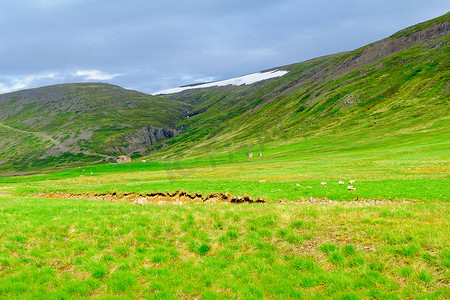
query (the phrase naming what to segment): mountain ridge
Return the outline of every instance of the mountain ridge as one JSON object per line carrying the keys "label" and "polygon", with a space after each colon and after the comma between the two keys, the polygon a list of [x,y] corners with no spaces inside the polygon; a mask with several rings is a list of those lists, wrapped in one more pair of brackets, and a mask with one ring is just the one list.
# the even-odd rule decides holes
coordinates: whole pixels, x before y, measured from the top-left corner
{"label": "mountain ridge", "polygon": [[[103,83],[78,83],[56,85],[40,88],[27,90],[0,95],[0,121],[3,139],[0,143],[1,157],[3,161],[10,159],[14,161],[21,161],[25,165],[28,161],[61,155],[66,152],[84,154],[87,160],[96,161],[102,158],[114,158],[118,153],[140,151],[161,139],[165,139],[165,135],[172,136],[178,132],[174,129],[177,119],[181,119],[188,106],[173,100],[162,99],[146,94]],[[147,135],[142,139],[136,140],[132,133],[143,136],[139,131],[147,127]],[[34,149],[24,149],[26,144]],[[17,132],[23,133],[20,137]]]}
{"label": "mountain ridge", "polygon": [[[440,17],[406,28],[386,38],[357,49],[307,60],[303,62],[270,69],[265,71],[282,70],[288,72],[282,76],[245,85],[231,85],[189,89],[176,93],[158,97],[103,83],[64,84],[26,90],[0,95],[0,137],[0,169],[18,170],[65,164],[107,161],[120,154],[126,154],[135,157],[145,156],[151,159],[170,159],[201,156],[216,152],[233,151],[276,141],[283,142],[334,135],[346,138],[347,134],[339,131],[339,127],[373,138],[386,135],[386,127],[390,126],[394,135],[409,131],[412,125],[426,131],[430,124],[440,124],[436,128],[440,133],[449,120],[444,116],[448,109],[450,68],[449,53],[450,12]],[[429,115],[416,114],[415,107],[419,107]]]}
{"label": "mountain ridge", "polygon": [[[356,115],[372,108],[385,101],[385,105],[394,98],[402,107],[416,96],[410,94],[408,89],[417,89],[421,78],[426,82],[434,81],[436,85],[441,85],[439,99],[448,99],[448,85],[445,87],[445,78],[449,78],[448,65],[449,25],[450,13],[439,18],[415,25],[389,37],[352,51],[320,57],[296,64],[275,68],[282,70],[289,70],[289,74],[273,80],[266,84],[257,83],[252,86],[215,88],[190,90],[168,96],[194,105],[197,111],[193,111],[197,122],[191,119],[186,123],[191,123],[197,133],[203,124],[206,131],[199,135],[195,147],[201,148],[214,142],[207,141],[223,131],[238,137],[231,144],[243,145],[240,141],[251,140],[249,147],[268,138],[254,138],[258,134],[292,139],[297,136],[296,131],[286,122],[292,122],[307,134],[320,131],[319,124],[323,128],[329,127],[329,123],[337,123],[345,121],[345,115],[352,111]],[[232,120],[240,125],[230,130],[219,124],[226,124],[230,114],[235,113],[246,116]],[[267,109],[272,112],[255,116],[255,112],[266,106],[276,106],[280,101],[284,104]],[[343,107],[346,111],[342,117],[340,112],[334,108],[334,117],[330,112],[330,107]],[[216,139],[219,149],[228,143]],[[260,120],[252,125],[253,129],[243,125],[251,125],[250,119]],[[448,106],[441,102],[443,112],[448,111]],[[434,93],[435,86],[430,85],[429,90]],[[433,74],[432,70],[437,70],[440,76]],[[300,118],[302,122],[295,115],[302,111]],[[414,81],[414,87],[406,85]],[[424,97],[425,101],[429,101],[431,97]],[[274,111],[278,117],[272,118]],[[342,89],[341,93],[332,92]],[[210,110],[210,116],[204,116]],[[360,68],[361,62],[366,65]],[[364,110],[357,106],[365,106]],[[282,132],[290,132],[287,136]],[[408,118],[409,112],[403,117]],[[427,109],[433,106],[431,102]],[[374,118],[369,114],[368,119]],[[372,91],[367,94],[366,89]],[[335,122],[337,116],[340,120]]]}

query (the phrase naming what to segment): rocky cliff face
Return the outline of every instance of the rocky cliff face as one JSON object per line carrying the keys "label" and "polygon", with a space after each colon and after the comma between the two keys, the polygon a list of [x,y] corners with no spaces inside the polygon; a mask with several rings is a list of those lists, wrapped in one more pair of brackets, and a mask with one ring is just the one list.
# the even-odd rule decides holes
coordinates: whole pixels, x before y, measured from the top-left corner
{"label": "rocky cliff face", "polygon": [[106,150],[113,152],[125,153],[129,153],[138,151],[142,154],[148,153],[148,148],[157,143],[176,136],[181,132],[175,129],[170,129],[152,126],[153,125],[147,125],[149,126],[144,126],[135,131],[124,134],[120,139],[124,141],[124,146],[117,146]]}

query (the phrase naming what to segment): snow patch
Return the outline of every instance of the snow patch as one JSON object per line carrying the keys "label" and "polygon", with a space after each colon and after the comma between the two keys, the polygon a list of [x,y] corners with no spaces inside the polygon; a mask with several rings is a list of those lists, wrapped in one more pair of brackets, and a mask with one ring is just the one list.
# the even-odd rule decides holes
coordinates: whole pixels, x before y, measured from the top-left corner
{"label": "snow patch", "polygon": [[220,81],[202,84],[175,88],[159,91],[151,94],[153,95],[157,95],[177,93],[185,90],[205,88],[213,87],[218,86],[223,86],[232,85],[237,86],[251,84],[264,80],[273,78],[280,77],[288,73],[288,71],[282,70],[273,70],[275,71],[262,72],[254,73],[246,75],[231,79]]}

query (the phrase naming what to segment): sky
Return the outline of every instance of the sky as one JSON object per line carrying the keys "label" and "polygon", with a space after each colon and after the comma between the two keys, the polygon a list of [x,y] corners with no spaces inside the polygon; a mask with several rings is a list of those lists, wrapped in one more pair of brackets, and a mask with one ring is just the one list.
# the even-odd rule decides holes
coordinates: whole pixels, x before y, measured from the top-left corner
{"label": "sky", "polygon": [[404,28],[450,12],[450,2],[446,0],[251,0],[6,0],[0,0],[0,94],[18,90],[71,82],[105,82],[148,93],[190,84],[228,79],[329,54],[355,49],[388,36]]}

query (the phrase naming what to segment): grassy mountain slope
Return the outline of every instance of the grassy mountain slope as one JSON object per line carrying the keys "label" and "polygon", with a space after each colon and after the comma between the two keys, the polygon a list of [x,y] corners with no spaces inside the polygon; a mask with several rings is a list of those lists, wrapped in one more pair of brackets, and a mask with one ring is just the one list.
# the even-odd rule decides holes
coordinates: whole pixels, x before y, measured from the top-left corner
{"label": "grassy mountain slope", "polygon": [[450,76],[449,46],[450,40],[450,12],[443,16],[405,29],[387,38],[356,50],[317,58],[297,64],[276,68],[289,71],[285,76],[248,85],[193,89],[174,94],[157,97],[102,83],[66,84],[0,95],[0,168],[13,172],[21,169],[45,167],[63,163],[98,161],[120,154],[145,155],[152,160],[172,161],[198,159],[209,159],[213,156],[228,157],[243,155],[248,151],[271,153],[281,161],[291,161],[295,156],[320,152],[324,155],[345,151],[364,151],[379,150],[378,157],[392,156],[392,161],[398,162],[405,144],[410,153],[419,146],[431,159],[430,169],[440,169],[440,158],[448,155],[449,122]]}
{"label": "grassy mountain slope", "polygon": [[450,45],[450,13],[439,18],[405,29],[385,39],[353,51],[319,58],[293,65],[277,68],[291,71],[283,77],[246,86],[232,86],[190,90],[166,96],[193,105],[192,116],[181,123],[186,132],[174,138],[172,147],[166,149],[167,157],[190,156],[207,152],[199,150],[230,151],[276,140],[293,141],[314,137],[339,137],[350,142],[361,139],[376,140],[390,140],[392,136],[415,135],[448,135],[450,87]]}
{"label": "grassy mountain slope", "polygon": [[81,83],[57,85],[0,95],[0,128],[2,139],[0,143],[0,160],[5,163],[12,162],[19,168],[31,164],[44,166],[56,162],[105,159],[112,155],[136,152],[145,153],[152,144],[178,134],[175,126],[188,106],[172,99],[164,99],[102,83]]}

